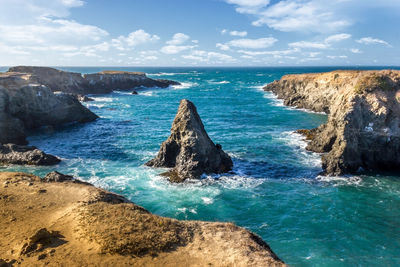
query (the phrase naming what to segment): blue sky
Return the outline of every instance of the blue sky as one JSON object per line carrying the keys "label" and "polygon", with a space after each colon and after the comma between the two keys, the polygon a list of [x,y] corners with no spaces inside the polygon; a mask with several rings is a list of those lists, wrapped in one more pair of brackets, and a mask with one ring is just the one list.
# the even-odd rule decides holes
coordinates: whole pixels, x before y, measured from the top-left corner
{"label": "blue sky", "polygon": [[400,29],[399,25],[400,11],[400,0],[198,0],[11,0],[0,0],[0,66],[22,65],[83,66],[274,66],[385,65],[400,65]]}

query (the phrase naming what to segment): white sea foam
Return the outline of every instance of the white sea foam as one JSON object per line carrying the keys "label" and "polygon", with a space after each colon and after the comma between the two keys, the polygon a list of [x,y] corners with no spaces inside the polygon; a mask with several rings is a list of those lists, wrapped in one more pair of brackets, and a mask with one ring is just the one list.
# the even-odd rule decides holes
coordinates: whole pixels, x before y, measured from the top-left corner
{"label": "white sea foam", "polygon": [[318,167],[316,168],[321,167],[321,161],[320,154],[312,152],[306,150],[307,143],[302,135],[294,132],[288,131],[281,133],[280,137],[277,138],[280,139],[293,148],[296,149],[301,160],[305,164],[309,166]]}
{"label": "white sea foam", "polygon": [[192,73],[170,73],[160,72],[162,73],[150,74],[148,75],[151,76],[168,76],[183,75],[189,75]]}
{"label": "white sea foam", "polygon": [[211,198],[207,197],[201,197],[202,201],[203,199],[204,204],[208,205],[213,203],[215,201]]}
{"label": "white sea foam", "polygon": [[141,95],[148,96],[153,96],[154,92],[152,91],[146,91],[138,93]]}
{"label": "white sea foam", "polygon": [[100,97],[92,96],[92,97],[95,101],[104,102],[113,102],[113,98],[111,97]]}
{"label": "white sea foam", "polygon": [[180,85],[176,85],[170,86],[174,89],[178,90],[191,88],[191,87],[199,85],[196,83],[186,82],[182,82]]}
{"label": "white sea foam", "polygon": [[210,84],[215,84],[213,85],[224,84],[228,84],[231,82],[229,81],[225,81],[227,80],[221,81],[214,81],[212,80],[207,82]]}
{"label": "white sea foam", "polygon": [[339,186],[348,185],[357,186],[361,185],[362,179],[361,177],[357,176],[325,176],[319,175],[321,176],[317,176],[316,180],[320,181],[321,182],[328,183],[334,186]]}

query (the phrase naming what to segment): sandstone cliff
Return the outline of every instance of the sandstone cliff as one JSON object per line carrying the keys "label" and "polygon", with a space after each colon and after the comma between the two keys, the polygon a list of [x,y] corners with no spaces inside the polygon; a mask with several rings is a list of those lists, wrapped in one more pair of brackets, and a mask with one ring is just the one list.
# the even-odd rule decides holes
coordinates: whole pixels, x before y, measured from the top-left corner
{"label": "sandstone cliff", "polygon": [[205,130],[202,122],[196,108],[193,103],[183,98],[180,103],[177,114],[172,125],[170,137],[163,143],[157,156],[145,165],[155,167],[165,167],[174,169],[162,174],[169,177],[170,181],[175,182],[181,182],[187,179],[199,179],[202,174],[219,173],[224,173],[230,171],[233,165],[231,158],[224,152],[219,144],[215,145],[209,137]]}
{"label": "sandstone cliff", "polygon": [[49,174],[44,181],[33,175],[21,173],[0,173],[0,265],[7,263],[22,266],[285,266],[262,239],[249,231],[229,223],[218,223],[195,221],[181,221],[157,216],[134,204],[123,197],[94,187],[88,184],[75,182],[71,177],[55,173]]}
{"label": "sandstone cliff", "polygon": [[35,82],[47,86],[54,92],[60,91],[62,92],[79,95],[92,94],[101,94],[110,93],[115,90],[128,90],[143,87],[153,87],[166,88],[172,85],[180,84],[179,83],[167,80],[155,80],[147,77],[146,74],[138,72],[112,71],[107,71],[91,74],[83,74],[58,70],[53,68],[45,67],[21,66],[11,67],[8,72],[11,73],[16,73],[23,74],[27,77],[29,75],[27,82]]}
{"label": "sandstone cliff", "polygon": [[314,74],[286,75],[280,80],[267,85],[264,90],[273,92],[288,105],[296,107],[329,114],[327,122],[316,129],[300,131],[310,140],[307,149],[317,152],[322,153],[322,164],[324,171],[328,174],[337,175],[356,172],[360,167],[366,170],[377,171],[399,171],[400,165],[400,71],[335,71],[327,73]]}

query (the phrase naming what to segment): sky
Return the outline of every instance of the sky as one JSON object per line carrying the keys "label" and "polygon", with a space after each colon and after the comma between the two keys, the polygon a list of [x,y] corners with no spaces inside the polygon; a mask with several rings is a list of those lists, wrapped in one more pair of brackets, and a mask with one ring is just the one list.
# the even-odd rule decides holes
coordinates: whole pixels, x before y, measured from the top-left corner
{"label": "sky", "polygon": [[0,66],[29,65],[54,66],[354,66],[358,65],[371,66],[400,66],[400,0],[111,0],[0,0]]}

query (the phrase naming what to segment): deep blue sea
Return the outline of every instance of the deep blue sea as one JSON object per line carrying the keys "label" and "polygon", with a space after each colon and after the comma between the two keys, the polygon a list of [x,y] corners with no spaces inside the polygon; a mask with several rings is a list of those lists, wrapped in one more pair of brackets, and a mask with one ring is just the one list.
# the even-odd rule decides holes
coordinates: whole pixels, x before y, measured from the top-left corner
{"label": "deep blue sea", "polygon": [[[63,159],[62,163],[54,167],[7,167],[0,170],[17,170],[43,175],[53,170],[73,175],[101,187],[120,194],[156,214],[186,220],[200,220],[233,222],[258,234],[268,243],[279,257],[291,266],[400,266],[400,177],[392,176],[366,175],[342,177],[327,177],[319,176],[321,169],[320,155],[305,151],[305,144],[301,136],[293,133],[295,129],[316,127],[327,120],[327,116],[286,107],[270,93],[262,91],[261,87],[285,74],[329,71],[337,68],[113,68],[60,68],[66,70],[87,73],[108,69],[115,69],[147,72],[150,77],[170,79],[182,82],[181,86],[165,89],[152,88],[140,90],[138,95],[118,91],[111,94],[94,96],[95,101],[84,104],[101,117],[93,123],[68,125],[52,130],[38,129],[29,138],[30,143]],[[201,181],[190,181],[184,184],[171,184],[158,174],[165,170],[147,168],[142,165],[155,156],[162,142],[169,136],[170,128],[179,104],[184,97],[195,103],[208,133],[214,142],[222,144],[224,150],[232,156],[234,163],[234,174],[204,177]]]}

